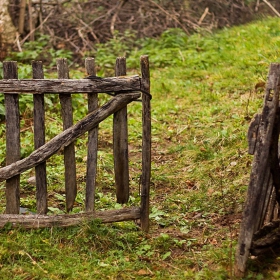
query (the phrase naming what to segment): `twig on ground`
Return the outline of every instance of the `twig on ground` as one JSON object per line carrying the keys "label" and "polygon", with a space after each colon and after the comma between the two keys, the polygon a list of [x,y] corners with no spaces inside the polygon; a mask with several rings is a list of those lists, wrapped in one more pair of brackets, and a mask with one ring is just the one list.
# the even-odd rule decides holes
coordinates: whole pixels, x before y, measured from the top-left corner
{"label": "twig on ground", "polygon": [[168,12],[164,9],[157,3],[151,0],[148,1],[150,2],[156,6],[163,12],[170,17],[174,19],[174,21],[187,33],[185,34],[189,34],[189,32],[185,27],[185,26],[180,23],[176,17],[176,16],[173,15]]}
{"label": "twig on ground", "polygon": [[208,13],[209,12],[209,8],[207,7],[204,12],[200,18],[198,22],[198,25],[202,25],[201,24]]}
{"label": "twig on ground", "polygon": [[257,2],[255,8],[255,12],[257,12],[259,8],[260,0],[257,0]]}
{"label": "twig on ground", "polygon": [[264,3],[268,5],[275,14],[279,17],[280,17],[280,13],[273,7],[271,3],[266,0],[263,0]]}
{"label": "twig on ground", "polygon": [[53,10],[52,10],[40,25],[31,31],[29,33],[20,43],[22,45],[34,32],[42,27],[43,25],[49,18],[53,13]]}

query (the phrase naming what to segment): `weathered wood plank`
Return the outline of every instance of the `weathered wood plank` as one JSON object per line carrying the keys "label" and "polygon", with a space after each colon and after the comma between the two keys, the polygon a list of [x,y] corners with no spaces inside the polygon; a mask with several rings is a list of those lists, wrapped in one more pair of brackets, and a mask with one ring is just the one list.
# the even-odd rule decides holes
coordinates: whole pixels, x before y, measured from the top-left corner
{"label": "weathered wood plank", "polygon": [[[68,145],[64,147],[64,166],[65,170],[64,175],[65,181],[66,203],[66,208],[67,212],[71,211],[74,205],[77,193],[76,174],[75,146],[73,142]],[[61,107],[61,113],[63,121],[63,130],[67,129],[73,125],[73,116],[72,103],[72,99],[70,94],[59,94],[60,101]],[[59,79],[69,79],[69,72],[67,63],[67,59],[57,59],[57,70]]]}
{"label": "weathered wood plank", "polygon": [[142,77],[141,82],[141,89],[143,90],[142,99],[142,124],[143,128],[142,137],[142,165],[141,188],[141,226],[142,230],[147,232],[149,229],[149,218],[150,188],[151,166],[151,116],[150,91],[150,80],[149,61],[148,56],[144,55],[145,56],[141,56],[141,73]]}
{"label": "weathered wood plank", "polygon": [[[45,144],[45,119],[44,98],[44,94],[34,94],[33,98],[34,110],[33,108],[34,120],[34,145],[36,149],[40,147]],[[46,166],[46,162],[42,162],[42,163],[35,167],[36,187],[36,208],[38,214],[46,214],[48,209],[47,202],[47,183]],[[33,61],[32,64],[33,75],[33,79],[43,79],[44,77],[43,66],[41,61]]]}
{"label": "weathered wood plank", "polygon": [[279,109],[278,107],[276,114],[271,138],[269,154],[269,161],[266,167],[266,170],[263,171],[265,175],[263,184],[263,188],[266,189],[266,194],[263,206],[259,205],[262,209],[261,217],[260,220],[259,225],[257,228],[258,231],[266,222],[270,222],[272,221],[274,209],[272,209],[274,203],[270,200],[275,199],[280,202],[280,179],[279,177],[280,171],[278,155],[279,131]]}
{"label": "weathered wood plank", "polygon": [[271,194],[273,189],[273,182],[271,174],[269,164],[264,172],[265,174],[265,175],[263,183],[263,188],[267,191],[265,192],[263,201],[261,201],[259,206],[262,210],[260,211],[260,215],[258,224],[256,226],[256,230],[258,230],[264,225],[266,217],[267,217],[267,212],[269,204],[271,198]]}
{"label": "weathered wood plank", "polygon": [[[129,198],[129,173],[128,150],[128,139],[127,116],[127,106],[114,113],[113,122],[113,143],[114,165],[115,181],[117,202],[122,204],[128,202]],[[125,57],[120,57],[116,59],[115,72],[115,76],[126,76],[126,61]]]}
{"label": "weathered wood plank", "polygon": [[13,228],[19,227],[28,229],[31,228],[62,227],[66,227],[78,225],[83,223],[87,221],[91,221],[96,219],[100,220],[104,223],[118,222],[122,221],[135,220],[140,218],[140,207],[132,207],[118,210],[109,210],[105,211],[91,212],[75,214],[49,215],[10,215],[4,214],[0,215],[0,228],[2,228],[8,224]]}
{"label": "weathered wood plank", "polygon": [[140,80],[139,76],[129,76],[127,77],[112,77],[93,80],[89,79],[69,79],[41,79],[33,80],[25,79],[21,80],[11,79],[6,79],[0,80],[0,92],[9,93],[15,93],[17,92],[33,94],[36,93],[60,93],[64,94],[73,93],[108,93],[120,91],[140,91]]}
{"label": "weathered wood plank", "polygon": [[[90,212],[94,211],[95,205],[95,193],[96,185],[97,163],[98,141],[98,126],[88,131],[88,143],[87,160],[86,183],[86,190],[85,207],[85,211]],[[88,93],[88,112],[90,113],[98,108],[98,95],[95,93]],[[96,75],[95,62],[94,58],[87,58],[85,61],[85,66],[88,77],[90,75]]]}
{"label": "weathered wood plank", "polygon": [[250,251],[252,255],[257,256],[263,254],[267,252],[273,252],[273,248],[278,247],[279,247],[280,235],[280,221],[276,219],[276,221],[271,222],[255,233],[254,234]]}
{"label": "weathered wood plank", "polygon": [[71,127],[64,131],[42,146],[32,153],[26,158],[13,163],[0,169],[0,181],[6,180],[27,170],[37,165],[46,160],[62,148],[68,145],[72,142],[76,140],[77,138],[97,125],[102,121],[115,112],[134,100],[138,99],[141,95],[138,93],[131,93],[119,95],[113,98],[101,107],[89,114],[80,121]]}
{"label": "weathered wood plank", "polygon": [[[17,94],[5,94],[5,103],[6,131],[6,166],[20,159],[20,125],[19,102],[19,98]],[[20,206],[20,176],[16,175],[15,177],[9,178],[6,182],[6,214],[18,214]],[[17,79],[18,75],[17,70],[17,62],[3,62],[3,75],[5,79]]]}
{"label": "weathered wood plank", "polygon": [[245,271],[253,236],[260,224],[260,220],[262,217],[261,213],[262,213],[267,192],[266,188],[270,184],[264,184],[267,168],[269,164],[269,152],[276,113],[279,105],[279,88],[280,64],[275,63],[270,65],[270,67],[264,101],[264,105],[261,116],[258,132],[258,139],[257,139],[249,186],[247,198],[244,209],[238,244],[236,252],[235,265],[235,274],[238,276],[243,275]]}
{"label": "weathered wood plank", "polygon": [[252,155],[254,154],[256,144],[258,133],[258,131],[260,120],[261,115],[259,114],[255,114],[250,123],[247,135],[248,145],[248,153]]}
{"label": "weathered wood plank", "polygon": [[274,188],[272,188],[271,199],[270,197],[269,203],[267,209],[266,217],[265,222],[266,224],[269,223],[278,218],[276,214],[275,216],[275,210],[278,210],[278,205],[276,199],[276,193]]}
{"label": "weathered wood plank", "polygon": [[271,144],[270,156],[271,168],[271,172],[273,179],[273,183],[275,188],[276,194],[276,199],[279,205],[280,203],[280,170],[278,154],[279,132],[280,134],[280,109],[278,108],[275,120],[275,124],[273,130]]}

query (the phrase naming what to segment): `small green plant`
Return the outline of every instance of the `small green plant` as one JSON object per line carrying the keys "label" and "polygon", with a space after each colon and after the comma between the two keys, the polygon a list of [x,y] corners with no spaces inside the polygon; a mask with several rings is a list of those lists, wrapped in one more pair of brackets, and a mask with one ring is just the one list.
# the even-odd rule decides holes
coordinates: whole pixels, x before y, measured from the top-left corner
{"label": "small green plant", "polygon": [[[35,41],[25,42],[22,47],[22,51],[16,52],[11,52],[6,60],[14,60],[25,64],[29,64],[33,60],[40,60],[44,62],[50,66],[48,67],[52,67],[56,65],[56,59],[61,57],[69,59],[72,59],[72,53],[67,50],[56,50],[49,45],[49,36],[45,35],[37,36]],[[29,75],[30,67],[25,66]],[[25,76],[23,71],[21,75]]]}

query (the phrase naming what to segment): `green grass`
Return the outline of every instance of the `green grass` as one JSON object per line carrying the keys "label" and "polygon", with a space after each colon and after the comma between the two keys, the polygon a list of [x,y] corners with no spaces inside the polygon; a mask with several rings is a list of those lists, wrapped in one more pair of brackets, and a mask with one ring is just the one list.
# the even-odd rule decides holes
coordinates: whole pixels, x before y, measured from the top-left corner
{"label": "green grass", "polygon": [[[0,274],[3,279],[232,279],[235,248],[249,177],[252,157],[248,155],[246,135],[250,119],[263,105],[263,89],[254,90],[257,83],[265,82],[270,62],[279,62],[280,36],[280,20],[275,17],[242,26],[226,29],[213,34],[196,34],[188,37],[179,30],[168,30],[158,40],[150,39],[137,43],[133,48],[123,47],[128,57],[128,66],[130,74],[139,73],[139,55],[146,54],[150,55],[152,104],[152,135],[151,228],[149,234],[142,233],[133,222],[104,225],[95,222],[67,229],[21,230],[4,229],[0,233]],[[99,209],[120,207],[115,201],[112,169],[113,163],[111,152],[111,119],[100,125],[100,143],[97,205]],[[129,106],[129,133],[131,149],[131,174],[132,196],[129,203],[136,206],[139,202],[138,183],[140,172],[141,122],[140,103]],[[244,279],[279,279],[279,260],[276,256],[264,262],[250,260],[248,274]],[[53,195],[51,201],[53,208],[63,211],[61,188],[63,169],[56,164],[63,161],[58,154],[49,164],[50,174],[48,178]],[[115,54],[106,49],[111,43],[100,47],[96,54],[97,64],[102,66],[99,75],[112,74],[106,65],[114,65]],[[84,142],[83,138],[77,142],[79,190],[84,188]],[[49,114],[50,125],[48,137],[55,135],[61,125],[61,121],[54,122],[58,110]],[[84,99],[76,97],[76,110],[83,106]],[[125,40],[114,42],[116,52],[122,50],[119,45],[125,44]],[[82,209],[83,195],[79,194],[77,204],[78,210]],[[23,187],[23,193],[35,191],[26,183]],[[34,207],[36,201],[25,198],[30,208]],[[48,99],[49,109],[56,104],[55,99]],[[32,127],[25,132],[31,141]],[[22,110],[28,116],[29,109],[23,104]],[[76,70],[72,77],[82,77]],[[85,114],[84,110],[77,118]],[[33,174],[27,173],[26,178]],[[29,153],[28,149],[22,153]]]}

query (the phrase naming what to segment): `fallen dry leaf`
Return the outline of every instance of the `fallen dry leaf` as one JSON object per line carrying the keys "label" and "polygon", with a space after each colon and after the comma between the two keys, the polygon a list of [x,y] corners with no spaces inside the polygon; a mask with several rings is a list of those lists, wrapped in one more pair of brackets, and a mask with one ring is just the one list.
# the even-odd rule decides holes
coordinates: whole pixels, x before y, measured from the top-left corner
{"label": "fallen dry leaf", "polygon": [[137,273],[137,274],[143,276],[152,274],[148,271],[143,269],[140,269]]}

